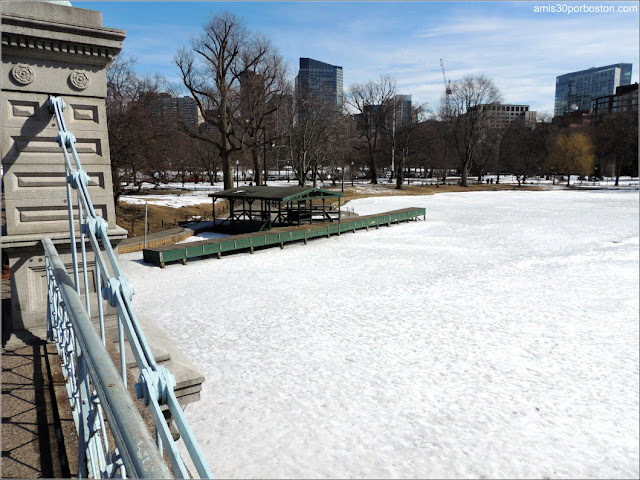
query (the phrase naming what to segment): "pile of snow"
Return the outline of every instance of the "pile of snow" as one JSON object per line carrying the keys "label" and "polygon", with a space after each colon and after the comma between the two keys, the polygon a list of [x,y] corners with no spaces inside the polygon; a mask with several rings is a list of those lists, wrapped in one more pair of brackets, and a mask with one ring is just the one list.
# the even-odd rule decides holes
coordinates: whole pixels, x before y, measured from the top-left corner
{"label": "pile of snow", "polygon": [[198,234],[176,243],[181,244],[188,243],[205,240],[224,237],[228,236],[227,234],[212,232],[202,232]]}
{"label": "pile of snow", "polygon": [[638,477],[639,473],[639,200],[637,192],[513,191],[438,194],[433,196],[370,198],[348,203],[361,215],[413,206],[427,208],[427,220],[273,249],[156,268],[140,264],[141,253],[120,255],[123,271],[135,285],[134,307],[151,315],[206,376],[200,401],[188,407],[186,414],[216,476],[247,478],[394,477],[399,478],[521,477]]}

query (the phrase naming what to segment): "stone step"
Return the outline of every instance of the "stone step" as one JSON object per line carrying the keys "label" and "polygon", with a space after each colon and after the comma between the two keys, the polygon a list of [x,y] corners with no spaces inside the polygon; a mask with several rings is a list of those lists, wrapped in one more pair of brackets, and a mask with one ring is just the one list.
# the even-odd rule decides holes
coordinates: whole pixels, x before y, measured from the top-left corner
{"label": "stone step", "polygon": [[[200,400],[201,385],[204,381],[204,377],[195,367],[192,363],[156,325],[148,316],[139,316],[140,323],[156,363],[165,367],[173,374],[176,380],[175,395],[184,409],[189,403]],[[36,329],[13,332],[10,338],[3,348],[6,351],[23,347],[46,340],[46,326]],[[125,339],[125,355],[127,367],[137,382],[139,375],[139,370],[129,342]],[[107,338],[113,343],[116,350],[118,350],[118,335],[114,317],[105,318]],[[96,321],[96,330],[100,330]],[[119,369],[119,363],[115,366]]]}
{"label": "stone step", "polygon": [[[176,380],[176,386],[174,390],[177,398],[182,407],[185,408],[187,404],[199,400],[202,383],[206,380],[181,350],[176,346],[174,341],[170,340],[164,332],[155,324],[151,318],[145,315],[139,315],[138,318],[144,334],[158,364],[163,366],[169,370],[174,376]],[[135,366],[128,367],[135,379],[139,377],[139,369]]]}

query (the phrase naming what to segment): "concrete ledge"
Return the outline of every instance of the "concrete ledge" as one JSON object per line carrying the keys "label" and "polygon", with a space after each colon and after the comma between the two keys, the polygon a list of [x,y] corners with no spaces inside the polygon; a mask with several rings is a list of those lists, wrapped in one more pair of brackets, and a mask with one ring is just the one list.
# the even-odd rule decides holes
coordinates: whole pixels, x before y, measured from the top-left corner
{"label": "concrete ledge", "polygon": [[[68,230],[61,232],[50,232],[30,234],[6,235],[2,236],[2,246],[4,250],[13,251],[10,249],[15,249],[28,247],[41,249],[41,242],[43,237],[49,237],[56,247],[62,246],[70,244],[69,237],[69,231]],[[117,248],[120,242],[125,240],[128,231],[118,226],[108,230],[108,236],[113,248]],[[79,249],[81,245],[79,233],[76,237],[76,244]],[[87,237],[84,244],[89,245],[89,241]],[[79,225],[76,223],[76,233],[79,229]]]}

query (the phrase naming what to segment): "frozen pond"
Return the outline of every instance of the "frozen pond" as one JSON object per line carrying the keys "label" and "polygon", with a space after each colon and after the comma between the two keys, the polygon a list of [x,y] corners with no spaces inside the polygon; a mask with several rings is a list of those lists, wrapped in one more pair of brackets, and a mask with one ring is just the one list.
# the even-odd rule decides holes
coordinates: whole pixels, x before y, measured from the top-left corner
{"label": "frozen pond", "polygon": [[427,220],[405,224],[267,250],[158,268],[139,264],[140,253],[120,255],[124,272],[135,286],[134,306],[156,320],[206,376],[201,401],[188,407],[187,415],[217,478],[430,477],[528,477],[639,477],[639,380],[639,197],[637,192],[518,192],[443,193],[435,196],[370,198],[348,203],[361,215],[412,206],[427,208]]}

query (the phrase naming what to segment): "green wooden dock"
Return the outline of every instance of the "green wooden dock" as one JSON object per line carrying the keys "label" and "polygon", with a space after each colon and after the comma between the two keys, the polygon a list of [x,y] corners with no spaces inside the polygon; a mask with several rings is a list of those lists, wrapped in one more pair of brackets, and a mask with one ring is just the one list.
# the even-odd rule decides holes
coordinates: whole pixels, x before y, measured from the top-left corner
{"label": "green wooden dock", "polygon": [[186,265],[187,259],[211,255],[215,255],[219,258],[225,253],[247,250],[253,253],[255,248],[279,245],[282,249],[285,243],[302,241],[306,244],[308,239],[338,235],[347,232],[354,232],[361,229],[368,229],[372,227],[387,226],[405,221],[418,220],[419,216],[426,219],[426,212],[424,208],[413,207],[372,215],[353,217],[339,221],[277,228],[266,231],[255,232],[193,242],[182,245],[176,244],[144,249],[143,254],[144,261],[164,268],[166,263],[180,261]]}

